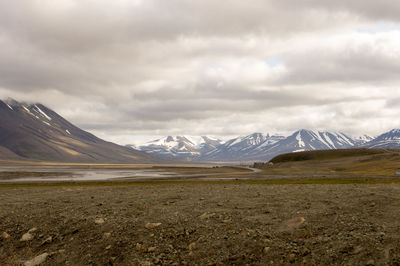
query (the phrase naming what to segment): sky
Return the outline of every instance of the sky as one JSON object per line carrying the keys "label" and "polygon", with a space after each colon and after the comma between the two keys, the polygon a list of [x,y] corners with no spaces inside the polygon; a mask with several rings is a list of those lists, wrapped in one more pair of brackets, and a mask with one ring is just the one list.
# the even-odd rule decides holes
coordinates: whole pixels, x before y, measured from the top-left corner
{"label": "sky", "polygon": [[74,124],[107,140],[122,144],[137,143],[167,135],[208,135],[225,138],[257,132],[287,135],[300,128],[345,132],[353,136],[367,134],[375,136],[400,125],[400,2],[391,0],[291,0],[253,0],[249,1],[237,0],[112,0],[0,0],[0,99],[10,97],[20,101],[39,102],[51,108]]}

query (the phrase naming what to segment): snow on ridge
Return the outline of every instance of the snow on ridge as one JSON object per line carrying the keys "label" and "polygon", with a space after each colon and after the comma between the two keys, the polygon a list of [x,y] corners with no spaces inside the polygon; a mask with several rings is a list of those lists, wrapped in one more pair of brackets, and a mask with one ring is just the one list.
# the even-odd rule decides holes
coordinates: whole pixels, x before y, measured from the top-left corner
{"label": "snow on ridge", "polygon": [[301,132],[298,132],[297,137],[296,135],[296,139],[298,142],[299,147],[305,147],[305,144],[301,137]]}
{"label": "snow on ridge", "polygon": [[14,110],[10,105],[6,103],[6,105],[7,105],[9,109]]}
{"label": "snow on ridge", "polygon": [[22,106],[24,110],[30,114],[32,114],[28,108],[24,106]]}
{"label": "snow on ridge", "polygon": [[329,136],[330,135],[326,132],[323,132],[322,134],[327,142],[329,143],[331,148],[336,148],[335,144],[333,142]]}
{"label": "snow on ridge", "polygon": [[39,112],[41,114],[48,120],[50,121],[53,119],[50,117],[44,112],[36,105],[34,105],[35,107]]}

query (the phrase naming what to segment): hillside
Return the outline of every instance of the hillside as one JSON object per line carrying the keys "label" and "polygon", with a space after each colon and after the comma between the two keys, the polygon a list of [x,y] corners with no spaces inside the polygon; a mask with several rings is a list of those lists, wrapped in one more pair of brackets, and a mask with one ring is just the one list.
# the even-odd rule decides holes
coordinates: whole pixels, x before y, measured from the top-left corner
{"label": "hillside", "polygon": [[12,100],[0,101],[0,160],[30,160],[43,161],[89,163],[140,163],[157,162],[152,156],[142,152],[105,141],[75,126],[53,111],[45,106],[40,104],[30,104],[22,103]]}
{"label": "hillside", "polygon": [[265,173],[272,174],[291,174],[289,175],[298,174],[311,176],[315,174],[320,175],[372,175],[393,176],[400,171],[400,152],[396,150],[366,149],[346,149],[342,150],[307,151],[304,152],[291,153],[280,155],[272,159],[270,163],[258,164],[257,167],[263,168]]}

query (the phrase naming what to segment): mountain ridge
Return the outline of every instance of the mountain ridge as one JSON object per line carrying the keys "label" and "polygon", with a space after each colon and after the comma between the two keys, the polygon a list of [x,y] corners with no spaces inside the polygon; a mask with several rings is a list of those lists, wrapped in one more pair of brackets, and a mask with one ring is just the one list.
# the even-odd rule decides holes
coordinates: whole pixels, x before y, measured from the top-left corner
{"label": "mountain ridge", "polygon": [[[188,153],[184,161],[201,162],[229,162],[252,161],[266,161],[280,154],[312,150],[320,150],[343,149],[369,147],[366,145],[376,139],[368,135],[364,135],[356,137],[352,137],[342,132],[335,132],[301,129],[284,138],[284,136],[259,133],[253,133],[246,136],[241,136],[227,140],[216,146],[205,153],[198,150],[193,147],[192,156]],[[149,152],[153,155],[157,156],[157,145],[150,147],[144,143],[136,147],[140,150]],[[393,148],[393,144],[397,144],[400,150],[400,130],[391,133],[399,133],[398,139],[390,140],[387,148]],[[171,159],[169,152],[164,149],[163,158]],[[179,155],[173,158],[178,159]]]}
{"label": "mountain ridge", "polygon": [[0,159],[5,160],[11,159],[41,161],[87,163],[137,163],[154,162],[158,161],[148,154],[109,142],[103,140],[90,133],[83,130],[77,127],[65,119],[49,108],[39,103],[32,103],[18,102],[12,99],[8,99],[4,101],[0,100]]}

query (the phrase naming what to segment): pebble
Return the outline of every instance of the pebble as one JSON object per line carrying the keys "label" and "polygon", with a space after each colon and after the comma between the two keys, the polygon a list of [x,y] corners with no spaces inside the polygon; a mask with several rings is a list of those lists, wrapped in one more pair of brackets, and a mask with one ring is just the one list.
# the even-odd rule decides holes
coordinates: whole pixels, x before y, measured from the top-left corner
{"label": "pebble", "polygon": [[105,234],[104,232],[104,236],[107,238],[111,237],[111,233],[110,232],[106,232]]}
{"label": "pebble", "polygon": [[269,252],[270,248],[271,247],[264,247],[263,252],[265,254],[267,254]]}
{"label": "pebble", "polygon": [[161,225],[163,223],[146,223],[145,226],[145,228],[149,229],[153,229]]}
{"label": "pebble", "polygon": [[108,250],[112,248],[111,247],[113,246],[109,245],[104,249]]}
{"label": "pebble", "polygon": [[37,231],[37,229],[38,228],[34,227],[32,228],[27,232],[29,233],[33,233]]}
{"label": "pebble", "polygon": [[191,242],[193,243],[189,244],[189,247],[188,247],[191,252],[196,246],[196,243],[195,242]]}
{"label": "pebble", "polygon": [[32,259],[25,262],[24,265],[27,266],[34,266],[39,265],[43,263],[44,263],[47,258],[49,254],[48,253],[44,253],[40,255],[39,255]]}
{"label": "pebble", "polygon": [[2,238],[5,239],[9,239],[10,237],[10,236],[7,232],[3,232],[2,234]]}
{"label": "pebble", "polygon": [[375,265],[375,261],[373,259],[369,259],[371,260],[368,260],[366,264],[367,266],[371,266]]}
{"label": "pebble", "polygon": [[95,223],[98,224],[102,224],[106,221],[102,218],[97,218],[96,220],[95,218]]}
{"label": "pebble", "polygon": [[53,238],[52,240],[52,236],[50,236],[44,240],[41,245],[47,244],[52,242]]}
{"label": "pebble", "polygon": [[286,222],[288,228],[293,229],[295,229],[299,227],[305,222],[305,218],[303,217],[295,217],[291,219]]}
{"label": "pebble", "polygon": [[156,249],[156,247],[150,247],[146,250],[149,252],[154,252]]}
{"label": "pebble", "polygon": [[203,220],[203,219],[207,219],[215,215],[214,213],[210,213],[206,212],[204,213],[198,217]]}
{"label": "pebble", "polygon": [[30,241],[34,238],[33,235],[29,233],[25,233],[21,238],[20,241]]}

